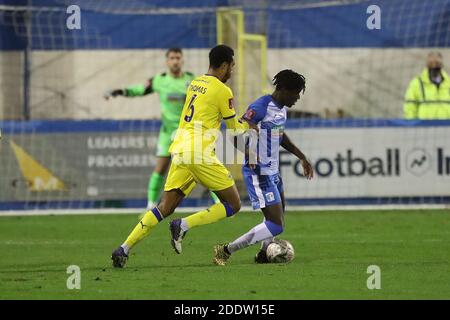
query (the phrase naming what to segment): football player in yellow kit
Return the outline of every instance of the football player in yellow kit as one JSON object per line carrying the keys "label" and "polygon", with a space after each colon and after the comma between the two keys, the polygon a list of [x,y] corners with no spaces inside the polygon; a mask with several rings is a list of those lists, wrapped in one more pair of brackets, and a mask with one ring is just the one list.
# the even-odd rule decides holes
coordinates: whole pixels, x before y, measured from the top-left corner
{"label": "football player in yellow kit", "polygon": [[112,253],[113,266],[121,268],[125,266],[130,249],[146,236],[161,221],[174,212],[184,197],[188,196],[197,183],[200,183],[217,195],[221,201],[204,210],[198,212],[182,219],[175,219],[170,223],[171,243],[177,254],[182,252],[182,241],[187,231],[193,227],[212,223],[233,215],[239,211],[241,204],[239,194],[232,176],[215,154],[215,146],[221,123],[223,119],[228,130],[232,130],[236,134],[241,134],[250,128],[248,122],[237,119],[233,104],[233,94],[231,89],[224,84],[230,78],[234,63],[234,50],[226,45],[219,45],[211,49],[209,56],[209,69],[207,74],[195,78],[190,84],[180,120],[179,128],[170,149],[172,160],[161,201],[157,206],[147,212],[130,234],[124,243]]}

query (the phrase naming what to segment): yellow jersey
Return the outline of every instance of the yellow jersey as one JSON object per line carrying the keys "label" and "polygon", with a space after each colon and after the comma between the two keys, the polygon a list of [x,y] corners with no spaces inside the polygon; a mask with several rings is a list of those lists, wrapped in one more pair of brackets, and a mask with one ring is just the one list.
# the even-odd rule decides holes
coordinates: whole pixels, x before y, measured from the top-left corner
{"label": "yellow jersey", "polygon": [[226,122],[227,128],[248,130],[248,123],[237,122],[236,115],[233,103],[233,95],[232,90],[217,78],[211,75],[203,75],[194,79],[190,84],[187,91],[185,102],[180,119],[179,126],[169,151],[171,154],[190,153],[201,153],[207,156],[215,155],[215,145],[221,125],[221,120],[231,120]]}

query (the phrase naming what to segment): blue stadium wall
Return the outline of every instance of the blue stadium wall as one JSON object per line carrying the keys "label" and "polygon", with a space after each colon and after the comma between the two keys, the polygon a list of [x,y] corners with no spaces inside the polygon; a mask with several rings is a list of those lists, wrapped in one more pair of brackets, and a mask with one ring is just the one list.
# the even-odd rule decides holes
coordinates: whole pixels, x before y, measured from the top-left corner
{"label": "blue stadium wall", "polygon": [[[450,30],[450,1],[446,0],[426,1],[430,8],[429,14],[425,14],[422,6],[414,8],[410,0],[400,0],[394,1],[387,0],[349,5],[321,7],[306,9],[290,9],[283,7],[284,1],[270,1],[269,7],[263,10],[267,13],[268,25],[267,30],[270,48],[346,48],[359,47],[374,48],[439,47],[447,46],[446,33],[441,30]],[[191,14],[177,15],[151,15],[107,14],[83,8],[83,2],[74,0],[69,4],[79,4],[82,12],[82,31],[61,30],[69,40],[73,36],[73,41],[58,44],[47,39],[43,44],[40,39],[33,39],[34,49],[56,50],[61,49],[125,49],[166,48],[179,45],[184,48],[207,48],[214,44],[210,38],[200,34],[194,24],[190,23],[192,18]],[[167,7],[210,8],[229,5],[227,0],[210,1],[175,1],[145,0],[140,2],[155,7]],[[0,24],[0,50],[22,50],[26,44],[23,39],[16,36],[13,28]],[[366,11],[369,4],[379,5],[382,9],[382,28],[375,33],[365,27],[368,15]],[[89,32],[91,25],[95,25],[95,32],[110,39],[112,43],[83,42],[75,39],[76,33]],[[282,24],[289,34],[289,40],[270,36],[278,24]],[[199,20],[211,26],[215,26],[215,13],[194,14]],[[43,0],[34,0],[33,6],[61,6],[61,1]],[[26,5],[27,0],[0,0],[0,4],[11,5]],[[34,27],[48,23],[44,15],[32,17]],[[398,32],[402,26],[408,26],[408,32]],[[256,9],[248,8],[247,12],[254,13]],[[399,12],[399,7],[404,12]]]}

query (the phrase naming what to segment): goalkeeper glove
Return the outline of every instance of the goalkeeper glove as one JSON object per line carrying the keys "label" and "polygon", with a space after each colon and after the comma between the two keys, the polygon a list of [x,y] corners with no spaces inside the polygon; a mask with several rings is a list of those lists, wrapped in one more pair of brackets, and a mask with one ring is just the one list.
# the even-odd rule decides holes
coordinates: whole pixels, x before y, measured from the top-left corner
{"label": "goalkeeper glove", "polygon": [[108,91],[104,94],[104,98],[107,99],[109,99],[111,97],[115,97],[121,95],[125,95],[125,93],[126,93],[124,89],[113,89],[115,90]]}

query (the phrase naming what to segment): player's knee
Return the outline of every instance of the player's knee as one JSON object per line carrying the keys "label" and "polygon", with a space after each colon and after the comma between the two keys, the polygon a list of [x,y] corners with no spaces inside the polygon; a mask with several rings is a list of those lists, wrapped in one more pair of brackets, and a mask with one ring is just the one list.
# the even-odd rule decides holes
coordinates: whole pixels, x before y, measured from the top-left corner
{"label": "player's knee", "polygon": [[269,220],[267,220],[266,219],[265,224],[267,228],[271,233],[274,236],[281,234],[284,230],[284,228],[282,224],[275,223]]}
{"label": "player's knee", "polygon": [[239,211],[241,207],[241,203],[240,200],[230,203],[224,202],[223,203],[223,204],[225,208],[227,216],[229,217],[235,214]]}
{"label": "player's knee", "polygon": [[169,216],[170,215],[174,212],[175,209],[173,205],[167,204],[168,203],[164,201],[159,204],[158,205],[157,207],[161,214],[165,217]]}
{"label": "player's knee", "polygon": [[233,209],[234,207],[234,213],[238,213],[240,211],[241,207],[241,201],[239,200],[238,199],[235,203]]}
{"label": "player's knee", "polygon": [[233,214],[239,213],[238,212],[240,211],[241,207],[241,203],[240,199],[238,199],[232,204]]}

